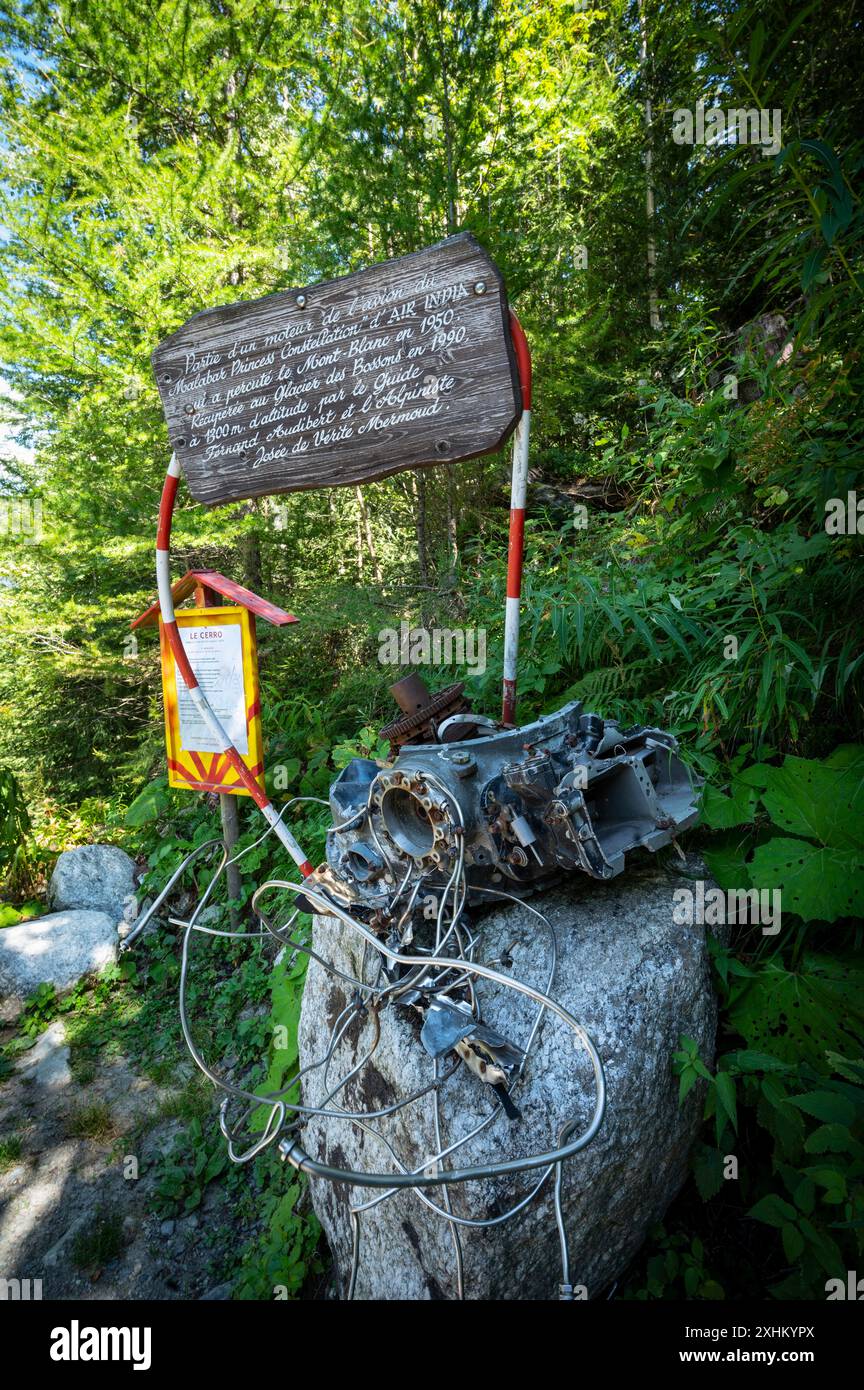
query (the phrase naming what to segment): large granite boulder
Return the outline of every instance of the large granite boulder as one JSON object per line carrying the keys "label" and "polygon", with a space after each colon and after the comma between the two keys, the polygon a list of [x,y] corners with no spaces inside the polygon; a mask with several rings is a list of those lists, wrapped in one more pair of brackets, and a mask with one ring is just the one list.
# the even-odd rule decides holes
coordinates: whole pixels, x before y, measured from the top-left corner
{"label": "large granite boulder", "polygon": [[[651,861],[606,885],[575,876],[565,886],[530,900],[556,928],[559,958],[552,996],[585,1025],[603,1060],[608,1088],[606,1119],[592,1144],[565,1164],[563,1204],[570,1249],[570,1280],[581,1298],[601,1295],[621,1273],[685,1181],[690,1147],[698,1126],[702,1098],[693,1091],[681,1109],[671,1059],[682,1034],[697,1040],[704,1060],[713,1058],[716,1011],[710,984],[704,927],[676,925],[673,894],[683,881]],[[580,1132],[592,1114],[594,1094],[590,1064],[564,1023],[548,1013],[514,1096],[523,1118],[511,1122],[502,1112],[447,1162],[460,1167],[554,1149],[561,1123],[578,1114]],[[357,1299],[395,1300],[453,1299],[457,1296],[452,1228],[413,1193],[404,1190],[362,1215]],[[461,1230],[466,1298],[533,1301],[557,1297],[562,1273],[550,1182],[524,1211],[497,1227]],[[337,1103],[358,1110],[380,1109],[430,1083],[434,1064],[419,1042],[420,1018],[410,1009],[390,1007],[351,1026],[334,1054],[328,1076],[314,1070],[303,1082],[303,1102],[315,1105],[366,1053],[380,1024],[380,1041],[372,1059],[339,1094]],[[549,932],[524,907],[510,903],[483,917],[479,960],[544,989],[549,965]],[[387,1144],[348,1120],[314,1118],[303,1129],[304,1150],[338,1167],[395,1172]],[[351,997],[351,987],[310,961],[299,1030],[300,1062],[304,1067],[325,1052],[331,1030]],[[352,1236],[348,1205],[375,1197],[374,1191],[313,1179],[312,1201],[335,1256],[343,1297],[351,1265]],[[418,1168],[436,1151],[432,1097],[428,1094],[391,1117],[373,1122],[405,1165]],[[465,1134],[495,1107],[488,1089],[461,1064],[441,1090],[442,1147]],[[486,1219],[514,1206],[534,1186],[536,1172],[449,1188],[456,1215]],[[527,1039],[536,1006],[511,990],[480,982],[483,1020],[520,1044]],[[341,969],[359,976],[364,945],[358,935],[330,917],[315,919],[314,949]],[[440,1206],[442,1189],[425,1189]]]}
{"label": "large granite boulder", "polygon": [[77,909],[106,912],[113,916],[115,927],[123,914],[124,904],[135,889],[134,862],[122,849],[114,846],[97,844],[76,847],[61,853],[57,860],[49,885],[49,903],[54,910]]}
{"label": "large granite boulder", "polygon": [[42,983],[52,983],[59,991],[71,987],[81,976],[101,968],[116,959],[118,940],[116,918],[103,911],[58,911],[3,929],[0,933],[0,995],[24,999]]}

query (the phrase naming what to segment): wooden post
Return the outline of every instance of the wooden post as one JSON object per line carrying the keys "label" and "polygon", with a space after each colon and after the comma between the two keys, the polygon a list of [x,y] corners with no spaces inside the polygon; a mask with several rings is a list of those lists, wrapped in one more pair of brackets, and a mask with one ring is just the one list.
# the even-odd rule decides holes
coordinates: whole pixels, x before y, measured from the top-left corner
{"label": "wooden post", "polygon": [[[230,861],[239,839],[239,812],[236,799],[232,794],[219,793],[221,823],[224,845]],[[202,584],[196,584],[195,593],[195,602],[197,607],[217,607],[222,605],[221,596]],[[226,881],[229,900],[237,900],[241,891],[241,876],[238,866],[229,863],[226,869]],[[240,925],[240,914],[233,905],[230,909],[230,924],[233,931]],[[251,618],[254,633],[254,614]]]}
{"label": "wooden post", "polygon": [[[223,841],[230,860],[239,838],[239,815],[236,796],[220,793],[219,797]],[[229,863],[226,870],[226,879],[229,898],[238,899],[241,889],[241,878],[239,866]],[[231,929],[236,929],[239,924],[239,913],[236,907],[230,907]]]}

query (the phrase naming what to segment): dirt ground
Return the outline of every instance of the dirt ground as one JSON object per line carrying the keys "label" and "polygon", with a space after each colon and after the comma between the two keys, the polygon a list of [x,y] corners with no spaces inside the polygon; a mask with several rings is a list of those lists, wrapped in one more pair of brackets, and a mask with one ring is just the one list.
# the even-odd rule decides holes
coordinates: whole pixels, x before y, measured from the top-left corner
{"label": "dirt ground", "polygon": [[[14,1070],[0,1086],[0,1137],[15,1135],[21,1150],[0,1175],[0,1279],[40,1280],[43,1299],[228,1299],[232,1285],[219,1280],[227,1251],[236,1251],[238,1234],[233,1224],[228,1196],[217,1183],[209,1186],[199,1209],[178,1219],[162,1220],[150,1210],[156,1177],[154,1161],[171,1145],[183,1121],[160,1118],[172,1093],[136,1072],[125,1058],[110,1059],[84,1084],[75,1078],[62,1020],[58,1019],[17,1059]],[[12,1035],[10,1020],[0,1031],[0,1045]]]}

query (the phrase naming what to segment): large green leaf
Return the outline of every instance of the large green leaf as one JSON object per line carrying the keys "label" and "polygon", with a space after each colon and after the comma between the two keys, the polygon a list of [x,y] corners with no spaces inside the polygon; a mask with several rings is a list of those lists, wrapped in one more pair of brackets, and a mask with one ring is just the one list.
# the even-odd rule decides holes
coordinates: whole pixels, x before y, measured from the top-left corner
{"label": "large green leaf", "polygon": [[776,836],[756,848],[749,866],[751,881],[757,888],[780,889],[782,894],[781,906],[784,912],[793,912],[808,921],[814,920],[832,922],[841,917],[864,915],[864,861],[859,850],[817,847],[807,841]]}
{"label": "large green leaf", "polygon": [[693,1161],[693,1171],[697,1188],[703,1201],[707,1201],[722,1189],[724,1178],[724,1154],[718,1148],[700,1144]]}
{"label": "large green leaf", "polygon": [[165,810],[168,804],[167,780],[159,778],[148,784],[129,806],[125,816],[125,826],[132,828],[141,827],[157,819]]}
{"label": "large green leaf", "polygon": [[797,1216],[795,1208],[778,1195],[772,1193],[763,1198],[752,1207],[748,1214],[753,1218],[780,1230],[788,1222],[794,1221]]}
{"label": "large green leaf", "polygon": [[775,769],[767,763],[757,763],[743,769],[735,774],[735,783],[742,783],[747,786],[762,789],[767,785]]}
{"label": "large green leaf", "polygon": [[830,1091],[811,1091],[794,1097],[790,1097],[788,1103],[794,1105],[827,1124],[837,1124],[851,1126],[854,1121],[856,1112],[854,1103],[845,1096]]}
{"label": "large green leaf", "polygon": [[712,877],[722,889],[727,890],[750,887],[749,869],[744,860],[746,846],[742,846],[739,839],[726,838],[722,843],[715,845],[704,854],[706,865]]}
{"label": "large green leaf", "polygon": [[736,783],[732,785],[730,794],[726,795],[708,784],[704,788],[701,806],[701,819],[710,828],[719,830],[753,822],[758,800],[758,793],[754,788]]}
{"label": "large green leaf", "polygon": [[859,775],[864,776],[864,744],[844,744],[837,746],[825,760],[825,765],[832,768],[857,768]]}
{"label": "large green leaf", "polygon": [[838,958],[812,953],[803,957],[799,970],[792,972],[773,962],[764,965],[753,978],[736,987],[729,1008],[729,1022],[753,1050],[762,1050],[791,1063],[809,1060],[824,1069],[826,1053],[832,1051],[853,1055],[859,1053],[864,1030],[864,966],[855,958]]}
{"label": "large green leaf", "polygon": [[824,762],[787,756],[781,768],[767,770],[767,784],[761,800],[775,824],[786,831],[812,839],[822,845],[841,849],[864,848],[864,779],[861,762],[854,755],[854,746],[846,745],[843,750],[848,761]]}

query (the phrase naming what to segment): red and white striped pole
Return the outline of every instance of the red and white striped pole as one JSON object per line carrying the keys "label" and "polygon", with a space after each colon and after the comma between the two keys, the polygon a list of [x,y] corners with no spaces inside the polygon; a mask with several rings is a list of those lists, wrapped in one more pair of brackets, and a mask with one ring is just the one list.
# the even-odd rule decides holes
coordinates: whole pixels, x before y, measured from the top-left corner
{"label": "red and white striped pole", "polygon": [[156,545],[156,572],[161,618],[177,668],[202,719],[226,759],[254,800],[281,842],[288,851],[304,877],[313,873],[313,867],[246,765],[217,718],[200,687],[183,646],[175,616],[170,576],[170,537],[174,506],[180,478],[180,470],[176,455],[172,454],[161,496]]}
{"label": "red and white striped pole", "polygon": [[524,530],[528,467],[528,452],[531,410],[532,373],[530,352],[525,334],[512,310],[509,315],[511,335],[515,351],[522,394],[523,412],[514,434],[505,619],[503,678],[502,723],[515,724],[517,666],[518,660],[521,591],[524,548]]}

